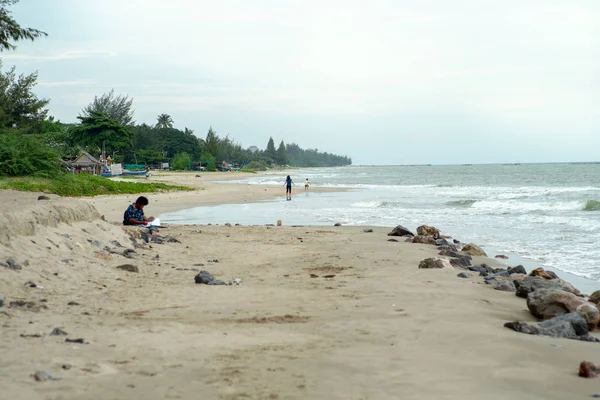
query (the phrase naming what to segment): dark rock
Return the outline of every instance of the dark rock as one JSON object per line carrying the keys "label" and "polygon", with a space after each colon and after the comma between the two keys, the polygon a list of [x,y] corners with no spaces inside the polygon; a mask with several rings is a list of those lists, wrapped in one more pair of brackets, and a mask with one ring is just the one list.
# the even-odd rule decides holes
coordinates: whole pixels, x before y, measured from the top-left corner
{"label": "dark rock", "polygon": [[38,286],[33,282],[29,281],[25,283],[25,286],[32,288],[36,288]]}
{"label": "dark rock", "polygon": [[230,223],[225,223],[224,225],[228,227],[232,227],[232,224]]}
{"label": "dark rock", "polygon": [[462,253],[458,251],[449,249],[443,249],[437,254],[444,256],[459,258],[464,257],[462,258],[467,258],[472,261],[472,257],[471,255],[466,253]]}
{"label": "dark rock", "polygon": [[587,361],[582,361],[580,364],[579,371],[579,375],[580,377],[589,378],[596,378],[598,375],[598,367],[591,362]]}
{"label": "dark rock", "polygon": [[458,252],[458,250],[456,246],[452,244],[446,244],[438,246],[438,249],[441,251],[446,251],[444,250]]}
{"label": "dark rock", "polygon": [[339,227],[343,225],[340,223],[335,223],[334,225],[335,227]]}
{"label": "dark rock", "polygon": [[460,256],[462,257],[455,258],[451,258],[450,260],[451,266],[452,264],[455,268],[456,267],[466,268],[471,265],[471,258],[466,256]]}
{"label": "dark rock", "polygon": [[43,195],[39,195],[41,196],[38,196],[37,200],[39,201],[44,200],[51,200],[50,197]]}
{"label": "dark rock", "polygon": [[477,272],[492,273],[492,270],[488,266],[484,264],[485,265],[469,266],[468,269],[475,272]]}
{"label": "dark rock", "polygon": [[518,297],[527,298],[528,294],[541,289],[547,289],[562,290],[566,292],[572,293],[578,296],[581,296],[581,292],[564,281],[556,280],[549,280],[539,277],[528,276],[524,279],[515,283],[517,290],[516,294]]}
{"label": "dark rock", "polygon": [[115,247],[119,248],[123,247],[120,242],[117,241],[117,240],[116,240],[109,241],[111,242],[109,243]]}
{"label": "dark rock", "polygon": [[54,328],[54,329],[50,334],[50,336],[67,336],[68,334],[68,333],[64,331],[59,328]]}
{"label": "dark rock", "polygon": [[137,254],[135,250],[131,249],[126,249],[120,254],[127,258],[133,259],[135,254]]}
{"label": "dark rock", "polygon": [[526,270],[525,269],[522,265],[517,265],[519,266],[512,267],[507,270],[509,275],[516,274],[527,274]]}
{"label": "dark rock", "polygon": [[579,313],[569,313],[552,318],[536,325],[518,321],[506,323],[504,326],[517,332],[534,335],[539,335],[553,337],[595,342],[600,342],[600,340],[594,337],[589,335],[588,327],[584,318]]}
{"label": "dark rock", "polygon": [[428,258],[421,261],[418,267],[420,269],[453,269],[453,267],[448,260],[440,258]]}
{"label": "dark rock", "polygon": [[70,343],[84,344],[88,344],[83,338],[73,339],[66,338],[65,341],[65,342]]}
{"label": "dark rock", "polygon": [[435,239],[439,238],[440,237],[440,233],[438,229],[434,227],[430,226],[422,225],[424,226],[419,226],[417,229],[417,235],[426,236],[431,236]]}
{"label": "dark rock", "polygon": [[462,278],[470,278],[471,276],[470,274],[463,272],[462,272],[458,274],[457,277]]}
{"label": "dark rock", "polygon": [[406,228],[400,225],[397,225],[389,234],[388,232],[388,236],[396,236],[407,237],[411,237],[416,236]]}
{"label": "dark rock", "polygon": [[167,243],[180,243],[182,242],[174,237],[169,236],[169,237],[166,238]]}
{"label": "dark rock", "polygon": [[200,271],[195,277],[195,283],[198,284],[209,284],[215,280],[213,276],[207,271]]}
{"label": "dark rock", "polygon": [[212,281],[211,282],[207,284],[210,285],[226,285],[226,283],[224,281],[220,280],[214,280]]}
{"label": "dark rock", "polygon": [[492,287],[496,290],[514,293],[516,290],[514,283],[508,280],[492,280],[491,283]]}
{"label": "dark rock", "polygon": [[130,264],[122,264],[124,265],[117,266],[117,268],[122,270],[130,272],[139,273],[139,270],[137,266]]}
{"label": "dark rock", "polygon": [[97,240],[94,240],[88,239],[88,242],[93,245],[93,246],[98,248],[102,248],[102,244]]}
{"label": "dark rock", "polygon": [[495,258],[498,259],[507,259],[509,258],[505,255],[496,255]]}
{"label": "dark rock", "polygon": [[439,246],[449,245],[448,241],[446,239],[440,238],[438,239],[436,239],[436,245]]}
{"label": "dark rock", "polygon": [[474,256],[482,256],[487,257],[487,254],[477,245],[473,243],[469,243],[463,247],[461,251],[468,253]]}
{"label": "dark rock", "polygon": [[4,305],[4,300],[2,296],[0,296],[0,307],[3,307]]}
{"label": "dark rock", "polygon": [[589,298],[589,301],[595,304],[600,304],[600,290],[598,290],[591,294]]}
{"label": "dark rock", "polygon": [[398,240],[396,239],[391,238],[387,240],[390,242],[398,242]]}
{"label": "dark rock", "polygon": [[600,312],[596,305],[585,300],[571,293],[557,289],[538,289],[528,294],[527,305],[531,313],[536,317],[542,319],[548,319],[560,315],[570,313],[578,313],[586,320],[589,330],[594,330],[600,321]]}
{"label": "dark rock", "polygon": [[72,301],[67,304],[69,306],[77,306],[81,305],[77,302]]}
{"label": "dark rock", "polygon": [[70,237],[70,235],[69,235],[65,233],[66,234],[61,234],[62,237],[65,238],[69,239]]}
{"label": "dark rock", "polygon": [[366,233],[372,233],[373,231],[373,229],[364,229],[363,232]]}
{"label": "dark rock", "polygon": [[453,239],[453,243],[458,244],[460,243],[460,241],[456,239]]}
{"label": "dark rock", "polygon": [[10,269],[17,270],[21,270],[22,268],[22,266],[18,264],[14,258],[13,257],[9,257],[6,261],[6,267]]}

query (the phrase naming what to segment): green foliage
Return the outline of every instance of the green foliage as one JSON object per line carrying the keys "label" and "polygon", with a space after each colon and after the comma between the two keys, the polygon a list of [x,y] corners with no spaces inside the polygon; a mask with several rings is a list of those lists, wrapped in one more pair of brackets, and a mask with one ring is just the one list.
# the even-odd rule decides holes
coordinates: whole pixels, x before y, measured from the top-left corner
{"label": "green foliage", "polygon": [[265,151],[265,157],[266,157],[274,161],[275,161],[277,157],[277,153],[275,149],[274,141],[272,137],[270,137]]}
{"label": "green foliage", "polygon": [[150,150],[140,150],[136,152],[136,154],[138,161],[146,165],[155,165],[161,163],[164,159],[161,152],[154,150],[148,149]]}
{"label": "green foliage", "polygon": [[202,151],[202,143],[196,136],[191,133],[186,133],[180,130],[172,128],[161,128],[153,130],[157,136],[158,146],[157,150],[161,151],[165,150],[170,158],[179,153],[185,152],[189,154],[194,160],[198,159]]}
{"label": "green foliage", "polygon": [[352,161],[350,157],[337,155],[326,152],[323,153],[318,151],[318,149],[309,149],[305,150],[301,148],[293,142],[292,144],[288,144],[286,148],[289,161],[289,164],[298,167],[326,167],[351,165]]}
{"label": "green foliage", "polygon": [[[16,128],[23,132],[29,133],[36,130],[39,130],[42,123],[46,118],[48,110],[44,108],[48,105],[49,100],[45,99],[39,99],[32,91],[37,82],[38,72],[27,75],[22,74],[17,77],[14,66],[5,73],[0,72],[0,129],[5,128]],[[0,60],[0,68],[3,66]]]}
{"label": "green foliage", "polygon": [[128,95],[115,95],[113,88],[111,91],[100,96],[101,97],[95,96],[93,101],[88,106],[82,110],[82,116],[87,117],[91,117],[93,113],[105,114],[109,118],[118,122],[119,124],[128,126],[132,124],[134,111],[132,109],[133,99],[128,97]]}
{"label": "green foliage", "polygon": [[113,194],[129,194],[162,192],[176,190],[195,190],[191,188],[183,186],[174,186],[161,183],[144,183],[115,181],[107,178],[85,174],[74,175],[68,174],[61,174],[52,179],[31,177],[9,178],[0,178],[0,189],[9,189],[25,191],[41,192],[73,197],[84,196],[91,196]]}
{"label": "green foliage", "polygon": [[173,128],[174,121],[173,120],[170,115],[166,114],[160,114],[157,118],[156,128]]}
{"label": "green foliage", "polygon": [[117,151],[122,154],[132,150],[132,133],[129,128],[110,118],[105,114],[99,113],[95,111],[91,111],[90,116],[79,116],[81,123],[70,130],[71,139],[72,143],[85,147],[92,153],[100,153],[104,144],[109,154]]}
{"label": "green foliage", "polygon": [[282,140],[277,150],[277,152],[275,160],[279,165],[286,165],[288,162],[287,152],[286,147],[283,141],[284,140]]}
{"label": "green foliage", "polygon": [[17,47],[10,42],[13,41],[30,40],[32,41],[40,37],[47,36],[46,33],[36,29],[28,28],[23,28],[12,18],[11,13],[7,8],[9,6],[17,3],[19,0],[0,0],[0,51],[13,50]]}
{"label": "green foliage", "polygon": [[215,156],[210,153],[206,152],[201,154],[200,160],[202,164],[206,164],[206,167],[207,171],[215,171],[216,169],[216,160]]}
{"label": "green foliage", "polygon": [[191,158],[187,153],[183,152],[184,153],[179,153],[175,155],[171,164],[171,168],[177,170],[184,170],[188,168],[190,166],[191,162]]}
{"label": "green foliage", "polygon": [[240,171],[247,172],[266,171],[268,167],[264,164],[258,161],[251,161],[251,162],[245,165]]}
{"label": "green foliage", "polygon": [[220,140],[217,135],[215,131],[210,127],[205,140],[205,151],[216,157],[218,155],[219,151],[219,145]]}
{"label": "green foliage", "polygon": [[52,176],[58,173],[60,168],[58,152],[49,146],[37,137],[14,132],[8,132],[6,133],[0,133],[0,176],[23,176],[27,175],[42,176]]}

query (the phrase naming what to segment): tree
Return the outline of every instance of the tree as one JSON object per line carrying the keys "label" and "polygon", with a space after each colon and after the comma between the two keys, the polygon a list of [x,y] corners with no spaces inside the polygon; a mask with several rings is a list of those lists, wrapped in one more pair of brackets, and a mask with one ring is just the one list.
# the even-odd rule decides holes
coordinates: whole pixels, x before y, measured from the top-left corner
{"label": "tree", "polygon": [[28,28],[23,28],[12,18],[11,13],[7,8],[7,7],[17,3],[20,0],[0,0],[0,51],[13,50],[17,47],[9,42],[14,41],[29,40],[33,41],[40,37],[48,36],[46,33],[36,29]]}
{"label": "tree", "polygon": [[155,127],[158,128],[173,128],[174,121],[173,120],[170,115],[166,114],[159,114],[157,118],[157,123]]}
{"label": "tree", "polygon": [[277,150],[276,159],[275,159],[279,165],[286,165],[288,162],[286,147],[283,140],[282,140]]}
{"label": "tree", "polygon": [[161,128],[159,129],[154,129],[154,131],[158,140],[158,146],[157,150],[162,151],[166,151],[169,157],[172,157],[177,154],[185,152],[193,158],[193,160],[198,160],[199,157],[202,151],[202,141],[194,135],[186,133],[180,130],[173,128]]}
{"label": "tree", "polygon": [[171,164],[171,167],[176,170],[184,170],[189,167],[191,163],[191,159],[189,155],[187,153],[183,152],[184,153],[179,153],[175,155]]}
{"label": "tree", "polygon": [[213,129],[214,128],[210,127],[205,140],[205,152],[206,152],[210,154],[214,157],[218,156],[219,150],[219,146],[220,140],[216,133]]}
{"label": "tree", "polygon": [[277,155],[274,144],[274,141],[272,137],[269,138],[269,139],[265,153],[265,156],[274,160],[276,159]]}
{"label": "tree", "polygon": [[129,128],[110,118],[105,114],[92,111],[90,116],[79,116],[81,123],[70,130],[71,139],[73,143],[86,147],[89,151],[99,153],[105,145],[109,153],[118,151],[122,155],[132,149],[132,138],[133,134]]}
{"label": "tree", "polygon": [[101,97],[95,96],[93,101],[88,106],[82,110],[82,115],[86,117],[91,116],[92,112],[103,113],[109,118],[117,121],[119,124],[128,126],[133,123],[134,110],[132,110],[133,99],[126,95],[115,95],[114,89],[111,89],[111,91],[100,96]]}
{"label": "tree", "polygon": [[[32,92],[33,88],[37,83],[38,73],[34,73],[27,75],[20,74],[17,78],[14,66],[10,70],[5,73],[0,72],[0,128],[13,128],[15,127],[24,132],[30,132],[38,128],[47,116],[48,110],[44,108],[49,104],[49,99],[40,99]],[[0,69],[3,64],[0,61]]]}
{"label": "tree", "polygon": [[49,176],[56,174],[59,170],[59,157],[57,152],[41,141],[34,135],[24,135],[17,132],[8,132],[0,135],[0,176],[22,176],[26,175]]}

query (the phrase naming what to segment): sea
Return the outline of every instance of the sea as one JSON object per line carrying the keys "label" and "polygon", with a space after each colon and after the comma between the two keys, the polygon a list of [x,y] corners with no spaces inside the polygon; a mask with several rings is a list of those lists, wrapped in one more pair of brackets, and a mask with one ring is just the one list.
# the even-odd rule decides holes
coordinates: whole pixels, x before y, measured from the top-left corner
{"label": "sea", "polygon": [[[225,182],[229,184],[281,185],[281,197],[269,201],[239,204],[236,199],[231,199],[232,204],[196,208],[162,215],[161,220],[166,223],[231,224],[257,225],[274,224],[280,219],[283,225],[331,225],[338,223],[345,225],[393,227],[400,224],[412,230],[421,225],[430,225],[461,241],[478,243],[491,256],[502,254],[509,256],[509,263],[523,265],[529,270],[540,266],[557,272],[583,290],[592,291],[600,288],[600,163],[544,164],[375,166],[354,166],[331,168],[317,168],[267,172],[242,180]],[[295,182],[291,201],[286,201],[283,184],[289,173]],[[319,193],[313,190],[320,187],[337,188],[341,191]],[[304,184],[307,177],[311,188],[305,193]]]}

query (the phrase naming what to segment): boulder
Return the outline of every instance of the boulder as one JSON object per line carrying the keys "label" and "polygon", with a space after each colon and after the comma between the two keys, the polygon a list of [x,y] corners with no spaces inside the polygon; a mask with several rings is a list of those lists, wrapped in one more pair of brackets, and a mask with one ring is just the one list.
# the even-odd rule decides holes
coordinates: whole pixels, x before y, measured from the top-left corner
{"label": "boulder", "polygon": [[513,282],[508,280],[492,280],[490,282],[492,286],[495,290],[503,291],[507,292],[514,293],[516,290],[515,286]]}
{"label": "boulder", "polygon": [[562,290],[576,295],[581,296],[580,291],[568,283],[560,280],[549,280],[538,277],[529,276],[524,279],[514,282],[517,289],[516,295],[519,297],[527,298],[528,294],[541,289],[547,289]]}
{"label": "boulder", "polygon": [[428,258],[421,261],[418,267],[420,269],[453,269],[453,267],[447,259],[440,258],[434,257],[436,258]]}
{"label": "boulder", "polygon": [[437,254],[444,256],[457,258],[462,257],[467,257],[470,261],[473,257],[469,254],[462,253],[454,250],[444,249]]}
{"label": "boulder", "polygon": [[512,267],[507,270],[509,274],[509,275],[518,274],[527,274],[526,270],[525,269],[522,265],[517,265],[519,266]]}
{"label": "boulder", "polygon": [[440,251],[452,251],[457,252],[458,250],[456,246],[452,244],[446,244],[444,245],[437,246]]}
{"label": "boulder", "polygon": [[471,276],[471,275],[465,272],[462,272],[458,274],[457,277],[462,278],[470,278]]}
{"label": "boulder", "polygon": [[398,236],[409,237],[416,236],[406,228],[400,225],[397,225],[389,234],[388,232],[388,236]]}
{"label": "boulder", "polygon": [[563,338],[587,341],[600,342],[600,339],[590,336],[586,320],[579,313],[563,314],[542,322],[536,325],[518,321],[506,323],[504,326],[517,332],[534,335],[540,335],[558,338]]}
{"label": "boulder", "polygon": [[463,247],[461,251],[468,253],[474,256],[482,256],[487,257],[487,255],[478,245],[471,243],[469,243]]}
{"label": "boulder", "polygon": [[598,305],[599,303],[600,305],[600,290],[599,290],[597,291],[596,291],[590,295],[589,300],[591,302]]}
{"label": "boulder", "polygon": [[550,271],[546,271],[542,268],[537,268],[532,271],[531,270],[530,276],[536,276],[545,279],[549,280],[554,279],[559,279],[558,277],[554,272]]}
{"label": "boulder", "polygon": [[418,235],[413,237],[410,241],[411,243],[424,244],[432,245],[436,245],[436,241],[432,236],[428,236]]}
{"label": "boulder", "polygon": [[438,238],[437,240],[436,238],[436,245],[438,246],[442,246],[449,245],[449,243],[446,239],[442,238]]}
{"label": "boulder", "polygon": [[426,236],[431,236],[435,238],[439,238],[440,234],[439,230],[434,227],[430,226],[422,225],[424,226],[419,226],[417,229],[417,235]]}
{"label": "boulder", "polygon": [[459,257],[450,259],[450,263],[455,267],[466,268],[470,266],[471,264],[471,257],[469,256],[461,256]]}
{"label": "boulder", "polygon": [[475,272],[486,273],[493,273],[493,272],[492,268],[491,268],[485,264],[480,265],[467,267],[469,268],[468,269]]}
{"label": "boulder", "polygon": [[531,313],[538,318],[543,319],[548,319],[563,314],[576,312],[580,314],[587,322],[589,330],[594,330],[600,321],[600,312],[595,304],[589,302],[571,293],[562,290],[552,289],[538,289],[528,295],[527,300],[527,305]]}
{"label": "boulder", "polygon": [[[599,368],[591,362],[587,361],[582,361],[580,364],[579,371],[579,375],[580,377],[589,378],[595,378],[598,376]],[[595,397],[597,396],[593,396],[591,397]]]}
{"label": "boulder", "polygon": [[207,271],[200,271],[195,277],[195,282],[196,284],[217,285],[225,285],[225,282],[218,280],[214,279],[214,277]]}

